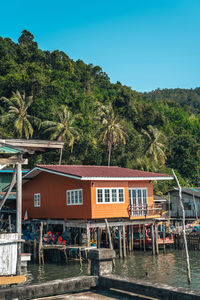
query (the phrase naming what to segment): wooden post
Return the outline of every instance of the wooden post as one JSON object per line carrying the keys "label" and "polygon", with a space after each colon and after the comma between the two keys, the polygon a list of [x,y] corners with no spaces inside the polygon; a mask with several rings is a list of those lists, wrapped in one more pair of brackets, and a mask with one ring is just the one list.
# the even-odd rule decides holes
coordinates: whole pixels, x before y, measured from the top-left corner
{"label": "wooden post", "polygon": [[186,256],[187,270],[187,274],[188,282],[190,285],[191,281],[190,265],[189,256],[187,242],[186,234],[185,229],[185,213],[184,206],[182,200],[182,190],[177,177],[173,169],[172,168],[172,172],[177,183],[179,190],[179,199],[182,211],[183,216],[182,221],[183,232],[183,236],[185,247]]}
{"label": "wooden post", "polygon": [[139,223],[139,248],[141,249],[142,248],[141,239],[141,225]]}
{"label": "wooden post", "polygon": [[126,256],[126,241],[125,230],[125,226],[124,224],[122,228],[123,230],[123,253],[125,259]]}
{"label": "wooden post", "polygon": [[195,211],[196,220],[198,221],[198,217],[197,206],[195,197],[194,192],[193,190],[193,199]]}
{"label": "wooden post", "polygon": [[128,228],[128,248],[130,254],[132,250],[131,245],[131,225],[129,225]]}
{"label": "wooden post", "polygon": [[101,244],[102,230],[101,228],[97,228],[97,248],[101,248]]}
{"label": "wooden post", "polygon": [[159,225],[155,224],[155,243],[156,255],[160,254],[159,253],[158,238],[158,226]]}
{"label": "wooden post", "polygon": [[168,214],[169,216],[169,222],[170,224],[171,214],[171,205],[170,192],[168,194],[169,210]]}
{"label": "wooden post", "polygon": [[[22,231],[22,227],[21,223],[22,219],[22,176],[21,163],[17,163],[15,167],[16,169],[16,201],[17,199],[16,206],[16,225],[17,227],[18,239],[21,240]],[[21,273],[21,242],[18,242],[18,250],[17,275],[20,275]]]}
{"label": "wooden post", "polygon": [[12,233],[12,228],[11,215],[9,215],[8,218],[9,228],[9,232]]}
{"label": "wooden post", "polygon": [[131,230],[131,249],[133,252],[134,242],[134,232],[133,225],[130,226]]}
{"label": "wooden post", "polygon": [[43,222],[41,222],[40,230],[40,234],[39,247],[38,256],[39,260],[39,264],[42,264],[40,263],[44,264],[44,254],[42,244],[43,227]]}
{"label": "wooden post", "polygon": [[152,255],[155,255],[155,243],[154,228],[154,224],[151,224],[151,232],[152,246]]}
{"label": "wooden post", "polygon": [[89,224],[86,224],[86,228],[87,238],[87,245],[89,248],[90,244],[90,229]]}
{"label": "wooden post", "polygon": [[63,224],[63,232],[65,232],[66,231],[65,222],[64,220],[62,226]]}
{"label": "wooden post", "polygon": [[119,240],[119,257],[122,258],[122,243],[121,230],[121,226],[118,226],[118,230]]}
{"label": "wooden post", "polygon": [[145,223],[143,226],[143,243],[144,253],[146,251],[145,246]]}
{"label": "wooden post", "polygon": [[112,241],[111,236],[110,229],[106,218],[105,220],[106,226],[108,234],[109,240],[109,248],[112,249],[113,249]]}
{"label": "wooden post", "polygon": [[37,253],[37,242],[36,238],[34,238],[33,247],[33,255],[34,261],[36,261]]}
{"label": "wooden post", "polygon": [[163,227],[163,252],[165,253],[166,252],[165,245],[165,230],[166,228],[164,223],[162,227]]}

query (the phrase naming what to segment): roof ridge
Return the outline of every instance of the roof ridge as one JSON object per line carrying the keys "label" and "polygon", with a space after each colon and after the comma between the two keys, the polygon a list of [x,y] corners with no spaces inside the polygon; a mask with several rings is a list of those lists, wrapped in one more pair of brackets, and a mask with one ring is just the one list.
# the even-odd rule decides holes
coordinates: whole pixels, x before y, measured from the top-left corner
{"label": "roof ridge", "polygon": [[112,166],[96,165],[60,165],[56,164],[58,165],[55,165],[51,164],[53,165],[47,164],[49,165],[45,164],[41,165],[42,164],[36,164],[36,166],[42,166],[40,167],[45,166],[49,166],[49,167],[53,166],[56,167],[54,166],[61,167],[67,167],[65,166],[70,167],[80,167],[78,168],[83,167],[102,167],[106,168],[104,167],[121,168],[118,166]]}

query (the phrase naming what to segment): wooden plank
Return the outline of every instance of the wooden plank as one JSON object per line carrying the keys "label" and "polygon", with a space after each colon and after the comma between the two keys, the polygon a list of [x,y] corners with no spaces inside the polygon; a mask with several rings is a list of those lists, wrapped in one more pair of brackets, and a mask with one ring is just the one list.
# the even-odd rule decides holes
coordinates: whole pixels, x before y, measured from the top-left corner
{"label": "wooden plank", "polygon": [[4,285],[15,284],[24,283],[26,280],[26,276],[24,275],[20,275],[16,276],[1,276],[0,279],[0,285]]}
{"label": "wooden plank", "polygon": [[45,140],[33,140],[15,139],[0,139],[0,142],[19,147],[24,147],[25,149],[30,147],[31,148],[35,148],[33,147],[39,148],[37,147],[44,148],[55,148],[60,149],[58,148],[63,148],[64,144],[64,142],[53,141]]}
{"label": "wooden plank", "polygon": [[[0,165],[15,164],[19,162],[18,158],[14,157],[10,157],[8,158],[0,158]],[[28,159],[21,159],[20,163],[24,165],[27,165],[28,163]]]}

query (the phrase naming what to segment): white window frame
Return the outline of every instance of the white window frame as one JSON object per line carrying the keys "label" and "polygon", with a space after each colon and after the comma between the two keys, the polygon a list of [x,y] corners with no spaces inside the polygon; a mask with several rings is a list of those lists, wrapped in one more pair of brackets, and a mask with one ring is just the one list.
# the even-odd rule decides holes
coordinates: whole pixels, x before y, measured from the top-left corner
{"label": "white window frame", "polygon": [[[148,188],[140,187],[136,188],[130,188],[128,189],[129,195],[129,205],[131,205],[134,210],[134,206],[135,207],[139,210],[135,212],[134,211],[134,215],[142,215],[145,213],[140,211],[140,207],[142,208],[146,208],[148,205]],[[135,191],[136,193],[136,202],[134,205],[133,201],[133,197],[131,194],[131,200],[130,197],[130,192],[132,195],[132,191]],[[142,202],[140,206],[138,200],[138,190],[142,191],[141,192],[141,202]],[[144,205],[143,197],[143,193],[144,189],[146,192],[146,202]]]}
{"label": "white window frame", "polygon": [[41,205],[41,198],[40,193],[35,193],[34,196],[34,207],[40,207]]}
{"label": "white window frame", "polygon": [[[66,205],[69,206],[74,205],[72,206],[77,205],[83,205],[83,190],[81,189],[77,189],[73,190],[66,190]],[[70,195],[70,200],[68,203],[68,195]],[[73,197],[73,204],[72,201],[72,195]],[[74,202],[76,201],[77,198],[78,201],[79,202]],[[78,199],[77,197],[76,199],[76,195],[78,195]],[[81,193],[81,198],[80,195],[80,191]]]}
{"label": "white window frame", "polygon": [[[105,187],[103,188],[96,188],[96,204],[117,204],[124,203],[125,201],[125,197],[124,188],[122,187]],[[105,190],[109,190],[109,197],[110,201],[109,202],[105,201]],[[102,192],[102,202],[98,202],[98,191],[101,190]],[[119,190],[122,190],[123,192],[123,201],[119,201]],[[112,196],[112,190],[116,190],[116,201],[112,201],[113,197]]]}

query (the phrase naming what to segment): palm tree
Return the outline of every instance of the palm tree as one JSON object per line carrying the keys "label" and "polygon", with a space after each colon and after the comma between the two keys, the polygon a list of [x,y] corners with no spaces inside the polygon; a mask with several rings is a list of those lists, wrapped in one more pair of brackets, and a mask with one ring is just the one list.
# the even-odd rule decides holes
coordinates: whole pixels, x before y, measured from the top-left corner
{"label": "palm tree", "polygon": [[18,138],[22,138],[24,134],[27,140],[30,136],[31,138],[33,134],[33,128],[31,122],[35,122],[39,126],[40,122],[39,118],[32,116],[28,114],[28,110],[31,105],[33,101],[33,96],[28,96],[27,98],[24,91],[21,95],[18,89],[16,92],[12,92],[12,97],[9,99],[5,97],[0,98],[0,100],[1,100],[8,104],[8,112],[0,117],[0,119],[2,123],[3,124],[10,121],[14,123],[14,127]]}
{"label": "palm tree", "polygon": [[147,130],[142,130],[143,134],[146,136],[147,140],[146,154],[145,152],[146,157],[150,159],[153,164],[154,167],[159,164],[163,165],[165,164],[166,156],[164,150],[165,152],[165,146],[163,142],[165,139],[165,137],[163,133],[156,128],[155,129],[152,125],[148,125],[150,126],[147,126]]}
{"label": "palm tree", "polygon": [[103,142],[107,144],[108,152],[108,166],[110,166],[112,148],[113,146],[115,147],[121,140],[125,145],[126,141],[126,134],[123,130],[123,127],[119,120],[115,115],[111,104],[107,105],[109,106],[99,106],[97,110],[97,114],[98,118],[102,123],[101,122],[102,125],[100,129],[100,138]]}
{"label": "palm tree", "polygon": [[[79,133],[77,129],[75,128],[75,124],[76,120],[81,119],[81,114],[79,114],[73,115],[72,113],[67,106],[62,105],[60,109],[61,110],[56,111],[55,114],[58,120],[59,121],[49,121],[47,120],[42,123],[42,127],[47,128],[43,131],[45,132],[49,132],[51,133],[50,138],[52,140],[56,139],[59,141],[63,141],[68,142],[69,147],[71,148],[71,153],[73,150],[73,148],[75,140],[79,137]],[[62,158],[63,150],[61,149],[60,153],[59,164],[61,164],[62,160]]]}

